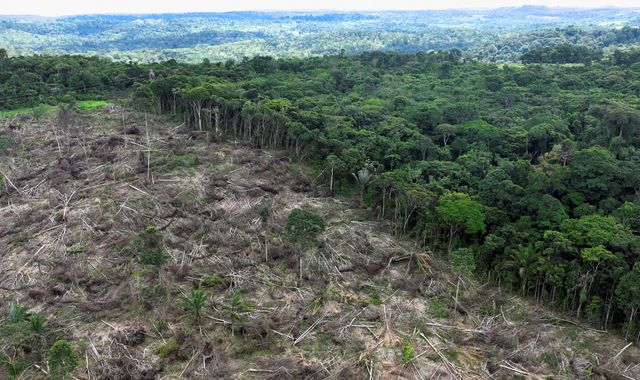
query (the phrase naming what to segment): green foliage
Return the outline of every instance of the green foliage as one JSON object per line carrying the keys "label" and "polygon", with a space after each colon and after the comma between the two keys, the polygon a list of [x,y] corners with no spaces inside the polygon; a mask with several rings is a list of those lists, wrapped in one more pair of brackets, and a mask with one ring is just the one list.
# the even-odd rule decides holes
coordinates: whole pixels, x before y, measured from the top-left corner
{"label": "green foliage", "polygon": [[585,248],[581,250],[581,257],[584,261],[589,262],[597,262],[609,259],[616,258],[613,254],[602,246],[593,247]]}
{"label": "green foliage", "polygon": [[30,344],[33,340],[34,335],[30,321],[26,320],[21,321],[16,323],[9,323],[0,325],[0,336],[1,340],[11,345],[16,347],[20,346],[24,344]]}
{"label": "green foliage", "polygon": [[441,318],[447,318],[451,315],[450,311],[443,300],[439,298],[435,298],[430,302],[429,307],[436,317]]}
{"label": "green foliage", "polygon": [[372,305],[381,305],[383,304],[383,300],[381,298],[379,293],[375,292],[373,292],[370,296],[369,303]]}
{"label": "green foliage", "polygon": [[190,154],[178,155],[170,154],[165,157],[167,164],[166,168],[169,172],[183,167],[190,168],[200,165],[199,157],[195,154]]}
{"label": "green foliage", "polygon": [[260,215],[261,224],[265,227],[268,223],[270,211],[269,207],[266,205],[262,205],[258,211],[259,217]]}
{"label": "green foliage", "polygon": [[640,232],[640,203],[632,202],[627,201],[617,209],[615,213],[617,217],[620,221],[623,226],[631,230],[636,233]]}
{"label": "green foliage", "polygon": [[27,369],[28,365],[25,361],[17,358],[11,358],[4,353],[0,352],[0,363],[2,363],[5,369],[7,375],[9,379],[18,379],[23,372]]}
{"label": "green foliage", "polygon": [[76,102],[76,107],[79,109],[86,111],[94,110],[99,109],[106,107],[109,103],[107,101],[101,100],[84,100]]}
{"label": "green foliage", "polygon": [[224,283],[224,279],[218,274],[214,274],[207,276],[203,277],[200,283],[201,286],[209,288],[213,288]]}
{"label": "green foliage", "polygon": [[171,338],[156,347],[153,352],[159,357],[164,359],[169,357],[173,354],[179,351],[180,347],[177,341],[173,338]]}
{"label": "green foliage", "polygon": [[57,340],[49,350],[48,363],[51,379],[56,380],[62,380],[71,378],[71,374],[77,367],[79,363],[79,357],[69,342],[64,340]]}
{"label": "green foliage", "polygon": [[615,291],[615,294],[619,301],[628,318],[626,332],[626,336],[628,337],[635,321],[636,323],[636,328],[640,331],[640,324],[637,323],[638,315],[638,311],[640,308],[640,261],[637,261],[634,265],[631,271],[623,275]]}
{"label": "green foliage", "polygon": [[150,87],[147,85],[139,83],[136,83],[133,88],[131,99],[133,106],[141,110],[148,112],[152,110],[154,105],[154,95]]}
{"label": "green foliage", "polygon": [[36,334],[41,335],[44,333],[46,319],[40,314],[37,313],[30,316],[29,320],[32,332]]}
{"label": "green foliage", "polygon": [[285,225],[285,229],[289,241],[301,249],[307,249],[315,245],[317,236],[325,230],[325,222],[322,216],[312,212],[301,209],[293,209],[288,217]]}
{"label": "green foliage", "polygon": [[460,353],[459,349],[455,346],[452,347],[444,352],[444,355],[451,361],[455,361],[457,360]]}
{"label": "green foliage", "polygon": [[583,149],[575,153],[569,166],[570,174],[574,180],[574,185],[588,200],[598,201],[611,194],[613,189],[612,187],[617,169],[617,163],[611,152],[604,148],[599,146],[594,146],[589,148]]}
{"label": "green foliage", "polygon": [[231,325],[232,333],[234,334],[239,331],[242,331],[247,321],[247,320],[243,313],[248,312],[254,310],[251,304],[243,300],[239,292],[233,292],[231,299],[229,303],[222,306],[223,309],[228,316],[231,320],[232,324]]}
{"label": "green foliage", "polygon": [[37,313],[27,317],[27,307],[16,303],[10,306],[6,324],[0,325],[0,338],[9,344],[16,347],[26,344],[30,346],[35,347],[39,345],[37,338],[45,333],[45,319],[42,315]]}
{"label": "green foliage", "polygon": [[16,118],[15,117],[31,115],[38,119],[52,113],[55,109],[55,107],[50,105],[44,104],[39,104],[32,107],[26,107],[18,108],[7,110],[0,110],[0,119]]}
{"label": "green foliage", "polygon": [[194,314],[194,318],[196,322],[200,320],[201,311],[206,302],[207,298],[203,289],[193,289],[190,296],[182,296],[182,305],[186,310],[191,312]]}
{"label": "green foliage", "polygon": [[[263,148],[289,151],[289,156],[316,165],[318,177],[294,184],[295,191],[323,190],[360,198],[364,217],[389,219],[392,232],[414,238],[435,251],[450,253],[449,259],[458,270],[475,271],[505,287],[583,315],[610,314],[607,322],[619,326],[631,319],[631,332],[636,324],[627,294],[634,294],[634,288],[622,280],[638,260],[640,221],[638,198],[640,191],[640,110],[637,51],[615,52],[591,65],[492,64],[468,58],[465,53],[491,60],[513,60],[535,47],[542,48],[575,40],[592,41],[591,50],[638,41],[640,29],[592,26],[600,32],[570,28],[536,31],[534,42],[522,44],[518,36],[501,45],[496,36],[477,51],[472,41],[461,51],[436,51],[405,54],[376,52],[337,55],[311,59],[280,59],[259,57],[218,65],[205,62],[193,65],[170,62],[142,64],[103,61],[94,57],[53,56],[2,58],[0,92],[0,108],[32,107],[42,103],[57,104],[67,96],[80,102],[127,94],[143,107],[185,121],[187,127],[215,132],[210,137],[240,141]],[[302,258],[326,226],[320,215],[294,209],[285,224],[286,236]],[[131,245],[138,261],[146,265],[163,265],[168,260],[160,232],[143,230]],[[197,164],[196,156],[168,156],[168,166],[187,167]],[[269,211],[262,208],[259,213],[263,228],[268,232]],[[218,278],[202,280],[202,287],[217,286]],[[377,34],[376,41],[386,41],[387,36]],[[421,46],[422,36],[410,46]],[[343,23],[328,16],[331,23]],[[241,50],[249,56],[256,52]]]}
{"label": "green foliage", "polygon": [[476,269],[475,254],[471,248],[458,248],[449,253],[449,257],[448,255],[450,265],[455,269],[463,273],[468,275],[474,273]]}
{"label": "green foliage", "polygon": [[402,359],[403,364],[406,364],[410,362],[414,357],[414,350],[410,342],[407,338],[404,338],[401,345]]}
{"label": "green foliage", "polygon": [[132,244],[133,248],[137,255],[138,261],[142,264],[147,265],[158,266],[158,267],[163,265],[168,261],[169,257],[165,252],[161,236],[154,226],[150,226],[140,232]]}
{"label": "green foliage", "polygon": [[9,311],[8,322],[11,323],[18,323],[22,321],[26,318],[26,316],[28,309],[26,306],[15,303],[10,306]]}
{"label": "green foliage", "polygon": [[[423,12],[415,12],[408,18],[404,12],[329,12],[322,14],[305,15],[293,13],[263,13],[257,12],[234,14],[137,15],[133,17],[106,15],[77,16],[70,18],[13,18],[4,20],[3,40],[7,43],[8,51],[0,50],[0,59],[15,55],[53,51],[72,54],[95,54],[121,61],[158,61],[169,58],[212,65],[209,61],[241,60],[244,56],[302,57],[311,54],[318,56],[341,54],[346,55],[372,50],[418,52],[436,49],[452,51],[447,56],[447,62],[459,63],[463,52],[469,57],[480,57],[492,62],[515,62],[521,59],[526,62],[568,63],[598,60],[602,55],[602,48],[632,45],[639,39],[633,12],[620,12],[616,10],[552,9],[523,7],[514,9]],[[85,86],[97,86],[101,77],[90,71],[73,69],[59,65],[58,70],[66,83],[83,90]],[[327,83],[334,91],[345,92],[354,86],[353,78],[331,69],[326,75]],[[252,69],[261,74],[273,71],[273,60],[262,59],[252,64]],[[638,61],[626,49],[615,56],[616,63],[628,64]],[[443,66],[443,73],[451,72],[451,66]],[[425,24],[439,26],[425,28]],[[631,25],[619,29],[618,25]]]}
{"label": "green foliage", "polygon": [[588,47],[568,44],[564,44],[556,46],[534,49],[523,55],[521,59],[524,63],[559,63],[563,64],[570,63],[580,63],[596,61],[602,58],[603,54],[602,50],[590,49]]}
{"label": "green foliage", "polygon": [[8,137],[2,136],[0,136],[0,152],[4,151],[11,147],[11,141]]}
{"label": "green foliage", "polygon": [[468,234],[472,234],[485,231],[485,218],[483,205],[471,199],[469,195],[463,193],[453,192],[449,192],[440,198],[437,208],[437,211],[446,222],[453,226],[461,228]]}
{"label": "green foliage", "polygon": [[253,309],[250,304],[241,299],[240,293],[236,292],[235,291],[232,295],[231,302],[229,306],[230,309],[235,312],[247,312],[252,310]]}
{"label": "green foliage", "polygon": [[612,217],[607,217],[595,214],[584,216],[578,219],[570,219],[561,224],[562,231],[566,233],[568,238],[572,240],[575,244],[586,247],[601,246],[609,244],[613,239],[626,233],[625,229]]}
{"label": "green foliage", "polygon": [[52,112],[53,108],[49,105],[41,104],[31,109],[30,113],[35,119],[39,120],[48,114]]}
{"label": "green foliage", "polygon": [[603,308],[604,304],[602,298],[598,296],[595,296],[590,299],[588,304],[585,309],[589,320],[594,322],[598,322],[602,313]]}
{"label": "green foliage", "polygon": [[86,247],[83,245],[76,245],[67,249],[67,253],[70,254],[81,254],[85,252],[86,251]]}

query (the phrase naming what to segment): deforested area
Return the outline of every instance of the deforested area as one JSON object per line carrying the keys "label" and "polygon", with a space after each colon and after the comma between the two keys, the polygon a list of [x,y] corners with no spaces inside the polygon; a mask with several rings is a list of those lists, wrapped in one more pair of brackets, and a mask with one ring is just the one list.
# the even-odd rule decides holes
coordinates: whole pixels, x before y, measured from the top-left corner
{"label": "deforested area", "polygon": [[[319,182],[317,173],[281,151],[262,150],[234,140],[212,141],[212,133],[195,131],[180,123],[111,104],[88,111],[69,106],[37,119],[29,115],[6,122],[1,137],[11,142],[3,148],[0,241],[2,253],[0,338],[5,374],[17,378],[47,378],[59,370],[62,377],[109,379],[198,378],[342,379],[381,378],[546,378],[633,378],[639,376],[640,351],[617,336],[476,279],[460,263],[450,267],[440,256],[424,250],[415,240],[397,236],[390,221],[372,220],[360,207],[358,197],[331,197],[328,184]],[[291,214],[299,214],[293,228],[287,223]],[[51,348],[66,344],[67,350]]]}
{"label": "deforested area", "polygon": [[524,5],[518,0],[502,0],[508,7],[497,8],[487,0],[450,10],[454,2],[429,9],[408,0],[333,3],[309,4],[308,12],[276,1],[257,5],[248,0],[206,2],[152,0],[97,2],[23,0],[0,3],[0,380],[278,379],[582,379],[607,380],[640,379],[640,10],[622,0],[589,0],[603,8],[586,8],[576,0],[557,0],[551,7]]}

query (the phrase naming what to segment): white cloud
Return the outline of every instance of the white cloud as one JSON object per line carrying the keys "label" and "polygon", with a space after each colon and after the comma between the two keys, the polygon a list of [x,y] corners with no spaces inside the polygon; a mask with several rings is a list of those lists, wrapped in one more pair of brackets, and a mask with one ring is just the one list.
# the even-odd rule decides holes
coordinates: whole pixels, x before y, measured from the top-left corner
{"label": "white cloud", "polygon": [[600,7],[605,6],[636,7],[640,5],[637,0],[486,0],[482,1],[466,0],[446,0],[433,1],[401,0],[330,0],[320,1],[298,0],[269,0],[265,1],[249,0],[210,0],[206,1],[188,0],[77,0],[0,0],[0,14],[31,14],[49,16],[76,14],[109,13],[145,13],[225,11],[260,10],[372,10],[395,9],[409,10],[430,9],[463,8],[489,8],[529,4],[568,7]]}

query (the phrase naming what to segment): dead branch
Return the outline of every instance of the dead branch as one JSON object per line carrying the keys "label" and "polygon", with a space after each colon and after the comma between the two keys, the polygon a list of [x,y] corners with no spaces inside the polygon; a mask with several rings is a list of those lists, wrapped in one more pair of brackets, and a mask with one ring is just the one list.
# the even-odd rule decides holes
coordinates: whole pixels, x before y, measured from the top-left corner
{"label": "dead branch", "polygon": [[444,364],[451,376],[457,379],[463,379],[463,377],[458,370],[456,366],[447,359],[430,341],[421,331],[420,335],[436,353]]}
{"label": "dead branch", "polygon": [[294,341],[294,345],[295,345],[301,341],[323,320],[326,315],[326,313],[325,313],[318,319]]}
{"label": "dead branch", "polygon": [[11,186],[12,187],[17,191],[19,195],[22,195],[22,193],[14,184],[10,179],[4,172],[5,171],[0,171],[0,172]]}

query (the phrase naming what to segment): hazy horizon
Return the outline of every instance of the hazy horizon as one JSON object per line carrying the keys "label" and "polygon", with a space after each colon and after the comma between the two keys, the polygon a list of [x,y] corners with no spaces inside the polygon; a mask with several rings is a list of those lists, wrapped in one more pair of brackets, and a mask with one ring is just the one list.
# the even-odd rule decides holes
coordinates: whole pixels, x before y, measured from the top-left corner
{"label": "hazy horizon", "polygon": [[63,1],[27,0],[0,5],[0,16],[31,16],[52,17],[103,14],[140,14],[228,12],[272,12],[276,11],[309,12],[405,11],[475,9],[493,9],[507,7],[536,6],[544,6],[552,8],[575,8],[582,9],[605,8],[640,8],[636,1],[622,0],[607,1],[595,0],[561,0],[552,2],[547,0],[529,1],[507,0],[495,0],[479,2],[468,0],[452,0],[446,2],[446,6],[441,5],[445,2],[428,2],[409,0],[367,2],[359,0],[345,3],[337,0],[324,1],[322,7],[316,6],[310,1],[277,0],[269,2],[269,6],[263,6],[264,2],[249,1],[220,1],[214,4],[191,0],[178,3],[165,0],[147,0],[132,2],[116,0],[107,3],[103,2]]}

